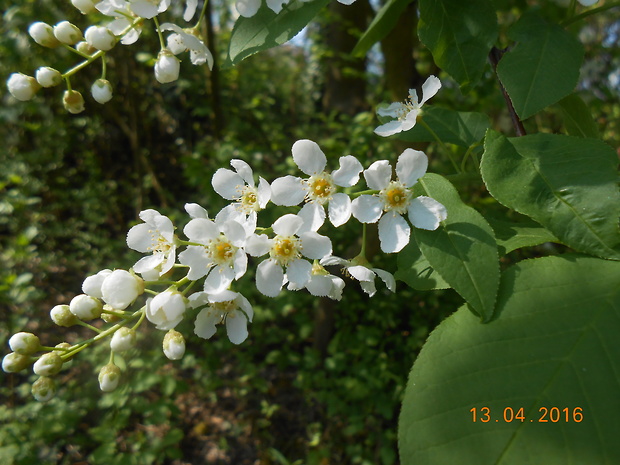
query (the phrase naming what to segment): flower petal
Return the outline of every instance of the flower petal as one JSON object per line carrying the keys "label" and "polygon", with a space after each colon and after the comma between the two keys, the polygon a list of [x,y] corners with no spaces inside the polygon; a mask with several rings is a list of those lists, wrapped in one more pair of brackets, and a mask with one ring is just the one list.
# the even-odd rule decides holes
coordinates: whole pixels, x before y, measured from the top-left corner
{"label": "flower petal", "polygon": [[295,234],[300,229],[303,224],[304,220],[297,215],[291,214],[286,214],[279,218],[272,224],[272,228],[276,235],[285,236],[290,236]]}
{"label": "flower petal", "polygon": [[242,160],[238,159],[231,159],[230,163],[236,171],[244,180],[249,186],[254,186],[253,171],[248,163]]}
{"label": "flower petal", "polygon": [[221,266],[217,266],[212,268],[204,283],[204,291],[211,294],[216,294],[225,290],[226,290],[233,280],[235,276],[233,268],[226,266]]}
{"label": "flower petal", "polygon": [[234,299],[237,304],[238,305],[240,310],[242,310],[245,314],[248,320],[248,321],[252,322],[253,316],[254,314],[253,309],[250,303],[242,294],[238,294],[236,298]]}
{"label": "flower petal", "polygon": [[379,126],[374,130],[375,134],[380,135],[378,136],[387,137],[399,133],[403,131],[402,122],[398,120],[394,120]]}
{"label": "flower petal", "polygon": [[381,190],[388,186],[392,177],[392,168],[387,160],[379,160],[370,165],[370,167],[364,171],[364,177],[369,188],[375,190]]}
{"label": "flower petal", "polygon": [[377,197],[372,195],[362,195],[352,201],[352,215],[362,223],[373,223],[377,222],[383,213],[381,200]]}
{"label": "flower petal", "polygon": [[203,277],[212,266],[211,260],[206,253],[204,247],[196,246],[188,246],[184,251],[179,254],[179,259],[180,263],[190,267],[187,278],[194,281]]}
{"label": "flower petal", "polygon": [[376,268],[371,269],[380,277],[390,291],[395,292],[396,286],[396,284],[394,276],[390,273],[384,270]]}
{"label": "flower petal", "polygon": [[240,193],[240,189],[245,185],[243,178],[238,174],[230,170],[223,168],[219,168],[214,174],[212,178],[212,186],[217,193],[225,199],[229,200],[233,200],[239,197]]}
{"label": "flower petal", "polygon": [[378,107],[376,113],[380,116],[387,116],[397,118],[402,111],[406,109],[405,105],[400,102],[392,102],[389,106],[385,107]]}
{"label": "flower petal", "polygon": [[317,143],[310,140],[305,139],[303,140],[299,140],[294,143],[292,149],[292,155],[295,162],[302,172],[310,176],[324,171],[327,160],[325,155],[320,148]]}
{"label": "flower petal", "polygon": [[286,206],[291,206],[299,204],[304,200],[306,193],[303,187],[302,180],[301,178],[288,175],[273,181],[271,185],[271,200],[275,205]]}
{"label": "flower petal", "polygon": [[352,212],[352,203],[350,197],[346,194],[342,193],[334,194],[328,205],[329,217],[332,224],[336,227],[338,227],[346,223],[350,219]]}
{"label": "flower petal", "polygon": [[420,106],[421,106],[438,92],[441,87],[441,82],[438,78],[433,75],[430,75],[422,86],[422,99],[420,102]]}
{"label": "flower petal", "polygon": [[196,203],[186,203],[184,208],[191,218],[204,218],[208,219],[208,214],[207,210],[203,208],[203,207]]}
{"label": "flower petal", "polygon": [[208,339],[214,335],[216,331],[216,325],[220,320],[220,315],[215,311],[208,307],[200,311],[195,320],[194,333],[201,338]]}
{"label": "flower petal", "polygon": [[277,264],[274,260],[268,259],[259,264],[256,271],[256,285],[258,290],[263,294],[269,297],[276,297],[280,292],[284,283],[284,273],[281,266]]}
{"label": "flower petal", "polygon": [[364,266],[360,265],[355,265],[347,268],[347,270],[351,276],[352,276],[356,279],[361,282],[373,282],[375,278],[375,273],[370,269]]}
{"label": "flower petal", "polygon": [[394,212],[387,212],[381,219],[378,226],[381,250],[386,253],[393,253],[398,252],[404,248],[409,243],[410,235],[410,227],[407,223],[404,218]]}
{"label": "flower petal", "polygon": [[319,234],[315,232],[311,231],[298,235],[302,243],[302,254],[306,257],[312,259],[321,259],[331,254],[332,252],[332,244],[330,238]]}
{"label": "flower petal", "polygon": [[259,9],[261,4],[261,0],[238,0],[235,4],[237,10],[240,15],[244,17],[249,18],[255,15]]}
{"label": "flower petal", "polygon": [[413,226],[421,229],[434,230],[438,228],[441,221],[445,220],[447,217],[446,207],[434,199],[424,196],[419,196],[411,201],[408,210],[408,216],[410,221]]}
{"label": "flower petal", "polygon": [[226,324],[227,334],[230,341],[234,344],[239,344],[246,340],[248,336],[247,325],[247,318],[242,312],[238,311],[232,311],[227,314],[226,319]]}
{"label": "flower petal", "polygon": [[271,198],[272,193],[271,191],[271,187],[267,181],[261,177],[259,177],[258,192],[258,202],[261,209],[265,208],[267,204]]}
{"label": "flower petal", "polygon": [[306,284],[306,288],[312,295],[321,297],[330,295],[333,285],[332,281],[329,276],[325,275],[313,275],[310,279]]}
{"label": "flower petal", "polygon": [[132,227],[127,234],[126,242],[128,247],[139,252],[145,253],[150,251],[150,247],[152,246],[152,242],[150,233],[152,226],[146,223],[142,223]]}
{"label": "flower petal", "polygon": [[272,240],[268,238],[268,236],[264,234],[259,235],[253,234],[255,235],[250,236],[246,242],[245,249],[247,253],[255,257],[259,257],[268,253],[270,249],[272,244]]}
{"label": "flower petal", "polygon": [[299,234],[310,231],[317,231],[324,223],[326,215],[325,212],[324,207],[317,203],[311,202],[304,205],[297,215],[298,217],[302,218],[303,224],[296,233]]}
{"label": "flower petal", "polygon": [[399,156],[396,166],[396,171],[398,180],[407,187],[411,187],[416,183],[418,179],[425,175],[428,167],[428,158],[424,152],[408,148]]}
{"label": "flower petal", "polygon": [[337,185],[343,187],[351,187],[359,181],[360,174],[363,170],[363,166],[358,159],[351,155],[340,157],[339,161],[340,167],[339,169],[331,173],[333,181]]}
{"label": "flower petal", "polygon": [[189,22],[193,17],[196,11],[197,7],[197,0],[187,0],[186,4],[186,8],[184,13],[183,18],[186,22]]}
{"label": "flower petal", "polygon": [[203,218],[196,218],[191,220],[184,228],[184,233],[192,242],[196,242],[205,245],[212,240],[219,237],[219,229],[215,223],[211,220]]}
{"label": "flower petal", "polygon": [[134,264],[133,268],[135,272],[140,273],[144,273],[154,269],[164,262],[165,258],[166,258],[164,254],[159,253],[148,256],[143,257]]}
{"label": "flower petal", "polygon": [[312,268],[312,264],[306,260],[302,259],[296,259],[289,263],[287,267],[286,272],[287,277],[290,282],[297,286],[302,287],[310,280]]}

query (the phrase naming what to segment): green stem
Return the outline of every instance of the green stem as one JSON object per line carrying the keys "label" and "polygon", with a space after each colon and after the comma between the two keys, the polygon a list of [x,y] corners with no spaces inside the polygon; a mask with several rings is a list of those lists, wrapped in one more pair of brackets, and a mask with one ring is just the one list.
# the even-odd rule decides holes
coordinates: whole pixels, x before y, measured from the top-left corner
{"label": "green stem", "polygon": [[362,223],[363,228],[362,237],[362,241],[361,250],[359,255],[363,256],[365,259],[366,249],[367,227],[367,223]]}
{"label": "green stem", "polygon": [[350,197],[354,199],[362,195],[373,195],[379,193],[379,191],[377,190],[367,190],[363,191],[357,192],[350,194]]}
{"label": "green stem", "polygon": [[139,320],[136,323],[132,328],[133,331],[135,331],[140,325],[143,321],[146,315],[146,307],[141,307],[143,308],[139,311],[141,312]]}
{"label": "green stem", "polygon": [[101,330],[91,325],[80,320],[78,320],[77,324],[83,327],[90,329],[95,332],[99,333],[103,332]]}
{"label": "green stem", "polygon": [[166,45],[164,40],[163,35],[160,29],[160,25],[156,15],[154,18],[153,16],[153,20],[156,26],[156,30],[158,35],[161,49],[166,49]]}
{"label": "green stem", "polygon": [[460,173],[461,171],[458,165],[454,159],[449,148],[445,144],[438,136],[432,128],[425,122],[423,118],[419,118],[418,122],[422,124],[424,127],[434,138],[441,146],[448,156],[451,162],[457,173]]}
{"label": "green stem", "polygon": [[589,16],[603,12],[613,8],[620,7],[620,0],[615,2],[609,2],[602,6],[597,8],[590,9],[568,19],[562,22],[561,25],[565,27],[571,24],[579,21]]}
{"label": "green stem", "polygon": [[199,27],[202,21],[205,16],[207,9],[208,0],[205,0],[199,17],[195,26],[193,27],[196,29]]}

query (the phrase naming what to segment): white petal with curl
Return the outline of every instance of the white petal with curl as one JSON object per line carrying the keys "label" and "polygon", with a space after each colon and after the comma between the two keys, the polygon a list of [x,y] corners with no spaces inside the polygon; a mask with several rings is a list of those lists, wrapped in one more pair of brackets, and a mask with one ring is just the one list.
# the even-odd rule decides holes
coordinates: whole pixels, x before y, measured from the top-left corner
{"label": "white petal with curl", "polygon": [[441,221],[445,220],[447,217],[447,212],[444,205],[432,198],[424,196],[420,196],[412,200],[408,209],[408,216],[411,223],[414,227],[427,230],[434,230],[438,228]]}
{"label": "white petal with curl", "polygon": [[248,163],[242,160],[238,159],[231,159],[230,163],[236,171],[243,179],[249,186],[254,186],[253,171]]}
{"label": "white petal with curl", "polygon": [[425,175],[428,165],[428,158],[424,152],[408,148],[399,156],[396,166],[396,172],[399,181],[407,187],[411,187],[416,183],[418,179]]}
{"label": "white petal with curl", "polygon": [[305,139],[294,142],[292,149],[292,155],[295,162],[302,172],[310,176],[324,171],[326,163],[326,157],[318,145],[318,144],[310,140]]}
{"label": "white petal with curl", "polygon": [[370,189],[381,190],[388,186],[392,176],[392,168],[387,160],[379,160],[370,165],[370,167],[364,171],[364,175],[367,184]]}
{"label": "white petal with curl", "polygon": [[394,120],[379,126],[374,130],[375,134],[380,135],[378,136],[387,137],[399,133],[403,130],[401,121],[397,120]]}
{"label": "white petal with curl", "polygon": [[422,99],[420,103],[420,107],[422,105],[437,93],[441,87],[441,82],[438,78],[433,75],[430,75],[422,86]]}
{"label": "white petal with curl", "polygon": [[380,242],[380,246],[383,252],[388,253],[393,253],[398,252],[404,248],[409,243],[410,235],[410,227],[404,218],[394,212],[387,212],[381,219],[378,226]]}
{"label": "white petal with curl", "polygon": [[212,178],[212,185],[214,189],[219,195],[228,200],[233,200],[239,197],[240,189],[245,185],[243,178],[238,174],[230,170],[223,168],[219,168],[214,174]]}
{"label": "white petal with curl", "polygon": [[360,174],[363,170],[363,166],[358,159],[351,155],[340,157],[339,161],[340,165],[339,169],[331,173],[332,174],[332,178],[335,184],[342,187],[350,187],[356,184],[359,180]]}
{"label": "white petal with curl", "polygon": [[371,269],[380,277],[390,291],[395,292],[396,286],[396,284],[394,276],[390,273],[384,270],[383,270],[376,268]]}

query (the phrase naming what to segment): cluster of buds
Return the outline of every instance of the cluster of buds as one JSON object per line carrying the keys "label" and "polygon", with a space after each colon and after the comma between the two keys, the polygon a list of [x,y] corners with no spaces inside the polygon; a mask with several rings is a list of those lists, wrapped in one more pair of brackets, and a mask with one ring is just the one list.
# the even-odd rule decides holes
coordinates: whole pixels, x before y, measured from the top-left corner
{"label": "cluster of buds", "polygon": [[[83,280],[82,291],[67,304],[55,306],[50,313],[53,322],[62,328],[80,324],[96,333],[93,337],[72,345],[65,343],[55,347],[43,347],[35,335],[20,332],[9,340],[13,352],[4,357],[2,368],[8,372],[16,372],[31,367],[40,378],[32,388],[37,400],[47,400],[55,394],[54,377],[68,360],[93,343],[109,338],[110,361],[100,369],[99,380],[101,391],[114,391],[121,379],[121,370],[114,362],[114,355],[135,348],[138,327],[146,320],[165,333],[162,344],[164,355],[173,361],[183,358],[186,338],[175,329],[180,322],[193,316],[195,336],[208,339],[216,333],[218,325],[225,325],[229,341],[240,345],[248,336],[248,325],[253,319],[254,310],[249,300],[235,288],[247,273],[251,256],[258,262],[254,274],[256,288],[265,296],[276,297],[286,288],[292,291],[307,290],[310,294],[338,300],[342,298],[345,281],[325,268],[334,265],[341,266],[345,275],[357,280],[369,296],[376,294],[375,278],[379,277],[391,292],[395,291],[395,280],[392,273],[372,266],[365,255],[366,223],[378,223],[380,246],[384,253],[398,253],[409,241],[411,226],[434,231],[447,216],[445,206],[430,197],[415,196],[411,188],[426,172],[429,161],[423,152],[407,148],[397,159],[395,180],[388,160],[375,161],[366,170],[354,155],[340,157],[338,170],[326,170],[327,158],[317,143],[300,139],[292,147],[293,160],[305,176],[283,176],[270,183],[260,176],[256,181],[252,168],[239,158],[231,161],[232,169],[220,168],[213,174],[212,185],[215,191],[230,202],[211,219],[206,209],[197,204],[184,205],[190,219],[183,229],[184,239],[175,234],[175,227],[169,218],[152,209],[140,212],[142,222],[129,229],[126,240],[128,247],[144,254],[129,270],[103,270]],[[331,238],[319,233],[327,218],[335,228],[349,223],[354,218],[362,225],[361,253],[350,259],[334,256]],[[269,226],[259,226],[259,216],[271,204],[295,209],[297,213],[285,213]],[[362,177],[367,181],[363,190],[352,192]]]}
{"label": "cluster of buds", "polygon": [[[78,56],[82,60],[64,73],[46,65],[38,69],[33,77],[19,72],[11,74],[7,81],[7,87],[12,96],[21,101],[30,101],[41,88],[53,87],[65,83],[67,88],[62,97],[63,107],[69,112],[74,114],[81,113],[85,108],[85,101],[81,92],[71,88],[71,77],[85,67],[99,60],[102,64],[102,76],[91,85],[90,93],[96,102],[103,104],[111,100],[113,96],[112,84],[106,78],[106,54],[118,44],[129,45],[137,41],[147,20],[152,20],[160,38],[161,49],[154,64],[154,76],[161,84],[172,82],[179,78],[181,60],[176,56],[183,52],[190,51],[190,61],[195,65],[207,64],[211,69],[213,65],[213,56],[200,36],[199,26],[204,16],[204,8],[195,26],[182,28],[172,23],[159,23],[157,17],[168,10],[171,0],[164,0],[155,2],[144,0],[105,0],[101,1],[81,0],[72,0],[72,4],[84,15],[94,12],[102,13],[106,19],[104,24],[91,25],[83,31],[75,25],[67,21],[62,21],[54,26],[41,22],[32,23],[28,31],[31,38],[39,45],[48,48],[63,47]],[[188,22],[194,17],[197,6],[197,0],[188,0],[183,19]],[[163,35],[166,31],[170,33],[165,41]]]}

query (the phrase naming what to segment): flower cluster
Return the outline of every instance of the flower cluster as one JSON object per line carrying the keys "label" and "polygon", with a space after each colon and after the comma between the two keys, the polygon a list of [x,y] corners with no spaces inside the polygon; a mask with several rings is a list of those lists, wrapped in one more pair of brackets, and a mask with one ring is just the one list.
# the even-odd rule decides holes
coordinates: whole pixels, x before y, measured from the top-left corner
{"label": "flower cluster", "polygon": [[[235,6],[240,15],[247,18],[252,17],[256,14],[261,7],[262,3],[262,0],[236,0]],[[277,14],[281,12],[288,4],[293,2],[295,0],[266,0],[266,6],[271,10]],[[340,4],[350,5],[356,1],[354,0],[338,0]],[[303,3],[305,3],[312,0],[297,0]]]}
{"label": "flower cluster", "polygon": [[[55,390],[54,377],[71,358],[91,344],[109,336],[111,353],[109,362],[101,368],[99,376],[100,388],[106,392],[114,390],[120,381],[121,370],[114,362],[114,354],[127,351],[135,347],[138,327],[146,320],[165,333],[162,345],[164,354],[171,360],[181,359],[185,350],[185,338],[176,328],[182,321],[193,318],[194,334],[207,340],[216,333],[218,325],[225,325],[229,341],[240,345],[248,336],[248,326],[254,315],[252,304],[241,291],[247,291],[247,283],[238,284],[253,264],[256,289],[265,296],[276,297],[286,288],[295,291],[306,289],[310,294],[338,300],[342,298],[345,281],[325,268],[332,266],[343,267],[345,275],[358,281],[369,297],[376,293],[375,278],[379,277],[390,291],[395,292],[395,279],[391,273],[371,265],[365,255],[365,224],[378,222],[380,246],[384,253],[399,252],[409,241],[411,227],[435,230],[446,217],[445,207],[432,198],[414,195],[411,187],[427,172],[428,160],[424,152],[407,149],[399,156],[395,167],[396,179],[392,178],[392,167],[387,160],[376,161],[366,168],[352,155],[340,157],[337,169],[329,171],[327,157],[316,142],[300,139],[292,147],[293,160],[304,176],[287,175],[268,182],[260,176],[256,181],[252,168],[242,160],[231,160],[232,169],[222,168],[213,173],[212,183],[214,190],[230,203],[211,218],[206,208],[194,203],[184,205],[189,218],[180,238],[170,218],[152,209],[142,211],[139,216],[142,222],[129,229],[126,240],[128,247],[143,254],[130,270],[105,269],[83,280],[82,291],[67,304],[53,307],[49,314],[56,325],[64,327],[81,325],[97,333],[91,339],[72,345],[64,342],[55,347],[44,347],[33,333],[17,333],[9,342],[12,352],[3,358],[2,367],[5,372],[16,372],[31,366],[40,379],[33,385],[33,395],[40,400],[51,399]],[[335,227],[340,227],[355,218],[362,229],[362,252],[351,260],[335,256],[332,240],[319,232],[327,220]],[[268,226],[258,226],[261,213],[270,204],[296,210],[279,217]],[[353,191],[363,178],[366,182],[365,190]]]}
{"label": "flower cluster", "polygon": [[[169,21],[160,25],[158,18],[160,14],[167,12],[171,4],[171,0],[72,0],[72,4],[84,15],[94,12],[99,12],[107,19],[101,24],[92,25],[83,30],[68,21],[62,21],[53,26],[43,22],[36,22],[30,25],[28,33],[37,44],[47,48],[63,47],[78,56],[81,61],[63,73],[52,67],[44,66],[37,69],[33,77],[19,72],[11,74],[7,81],[8,90],[14,98],[23,101],[31,100],[41,88],[58,86],[64,81],[67,88],[63,95],[63,105],[69,113],[81,113],[85,108],[85,101],[81,92],[71,88],[71,77],[85,67],[101,59],[102,69],[101,77],[92,84],[90,91],[92,97],[97,103],[104,104],[111,100],[113,95],[112,83],[106,79],[106,54],[118,44],[129,45],[136,42],[147,22],[152,20],[160,39],[161,48],[154,63],[155,78],[161,83],[170,83],[179,78],[181,60],[177,56],[189,50],[191,63],[195,65],[207,64],[211,70],[213,66],[213,57],[200,35],[199,27],[205,13],[204,7],[195,26],[183,28]],[[186,7],[183,16],[184,21],[189,22],[195,15],[198,4],[197,0],[186,0]]]}

